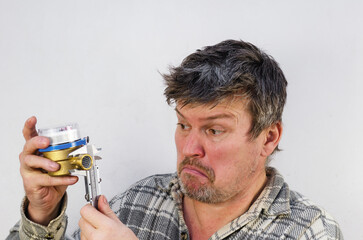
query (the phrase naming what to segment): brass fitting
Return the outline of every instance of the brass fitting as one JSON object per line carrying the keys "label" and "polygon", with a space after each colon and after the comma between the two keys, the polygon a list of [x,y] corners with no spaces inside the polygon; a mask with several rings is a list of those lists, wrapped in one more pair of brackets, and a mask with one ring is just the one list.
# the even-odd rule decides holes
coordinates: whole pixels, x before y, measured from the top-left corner
{"label": "brass fitting", "polygon": [[61,176],[70,175],[69,169],[70,170],[74,169],[81,170],[88,170],[92,168],[93,162],[91,155],[87,154],[81,154],[76,156],[70,157],[68,157],[69,154],[74,151],[81,147],[82,146],[78,146],[76,147],[72,147],[67,149],[51,151],[47,152],[43,152],[44,157],[45,157],[56,162],[60,165],[60,169],[57,171],[47,173],[51,176]]}

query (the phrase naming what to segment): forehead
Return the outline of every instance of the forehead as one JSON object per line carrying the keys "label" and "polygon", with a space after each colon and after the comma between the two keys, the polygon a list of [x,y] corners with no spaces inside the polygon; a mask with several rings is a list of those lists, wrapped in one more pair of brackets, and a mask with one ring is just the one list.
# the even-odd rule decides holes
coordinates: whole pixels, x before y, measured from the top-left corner
{"label": "forehead", "polygon": [[195,118],[199,120],[212,120],[221,118],[226,119],[238,120],[243,119],[250,120],[251,118],[249,113],[247,110],[247,102],[244,100],[239,98],[237,99],[232,99],[224,100],[219,103],[215,104],[192,104],[184,105],[178,102],[175,109],[178,115],[184,118]]}

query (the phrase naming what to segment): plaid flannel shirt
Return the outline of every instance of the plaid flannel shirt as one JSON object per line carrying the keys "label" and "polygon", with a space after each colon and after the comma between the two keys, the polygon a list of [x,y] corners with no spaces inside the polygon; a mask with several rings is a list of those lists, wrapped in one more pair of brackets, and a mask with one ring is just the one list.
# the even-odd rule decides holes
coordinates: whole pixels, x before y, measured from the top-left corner
{"label": "plaid flannel shirt", "polygon": [[[326,212],[312,203],[297,192],[291,191],[279,173],[273,168],[267,168],[268,182],[258,198],[251,206],[249,210],[220,229],[211,236],[210,240],[231,239],[298,239],[302,240],[311,239],[342,240],[343,236],[336,221]],[[138,182],[125,192],[114,197],[110,202],[110,206],[120,219],[124,223],[141,239],[189,239],[189,233],[183,217],[182,206],[183,195],[180,190],[176,174],[165,174],[152,176]],[[22,236],[28,239],[50,239],[52,236],[59,239],[63,237],[66,226],[66,217],[63,210],[61,216],[51,222],[49,226],[45,227],[32,223],[22,214],[22,224],[14,226],[8,239],[18,239],[17,237]],[[78,230],[71,237],[64,236],[65,239],[80,239]]]}

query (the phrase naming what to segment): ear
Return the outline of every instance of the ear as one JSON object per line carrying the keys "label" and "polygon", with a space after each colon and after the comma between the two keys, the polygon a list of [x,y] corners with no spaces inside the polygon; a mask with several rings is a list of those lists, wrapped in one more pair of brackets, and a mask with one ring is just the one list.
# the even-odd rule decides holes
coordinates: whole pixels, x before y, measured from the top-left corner
{"label": "ear", "polygon": [[262,153],[261,153],[263,157],[267,157],[272,154],[272,153],[278,145],[278,144],[280,141],[283,129],[281,122],[279,122],[272,125],[268,128],[265,131],[265,136],[263,148]]}

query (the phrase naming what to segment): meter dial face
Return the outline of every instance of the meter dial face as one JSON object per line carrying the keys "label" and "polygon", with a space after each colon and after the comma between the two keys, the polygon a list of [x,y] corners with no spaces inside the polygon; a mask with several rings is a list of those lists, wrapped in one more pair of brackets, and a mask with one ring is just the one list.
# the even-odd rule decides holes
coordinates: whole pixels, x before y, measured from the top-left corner
{"label": "meter dial face", "polygon": [[65,143],[72,142],[79,140],[81,137],[78,125],[77,123],[69,123],[71,124],[67,124],[50,128],[48,128],[38,129],[38,132],[39,136],[44,136],[49,138],[50,140],[50,145],[56,145]]}

